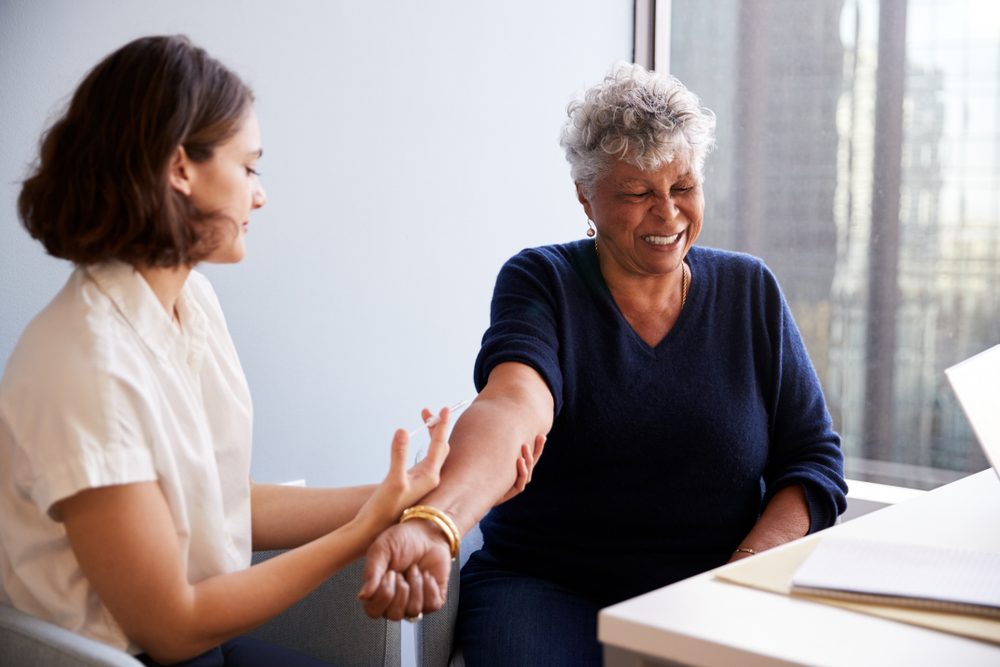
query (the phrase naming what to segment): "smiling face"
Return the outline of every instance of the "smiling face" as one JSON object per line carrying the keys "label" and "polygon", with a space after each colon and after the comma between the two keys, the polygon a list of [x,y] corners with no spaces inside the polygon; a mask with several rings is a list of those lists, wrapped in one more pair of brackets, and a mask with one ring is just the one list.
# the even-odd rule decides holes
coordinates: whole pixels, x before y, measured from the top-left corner
{"label": "smiling face", "polygon": [[654,170],[646,171],[619,160],[590,189],[577,185],[578,197],[586,213],[596,227],[602,270],[644,277],[664,276],[680,268],[685,255],[700,234],[704,209],[704,199],[701,183],[695,174],[690,159],[680,156]]}
{"label": "smiling face", "polygon": [[259,123],[255,114],[251,109],[234,135],[214,149],[212,157],[203,162],[193,162],[181,152],[171,176],[171,185],[189,197],[196,208],[217,218],[221,226],[217,245],[204,260],[215,263],[233,263],[241,261],[245,255],[244,237],[249,229],[250,212],[264,205],[266,196],[260,182],[256,166],[262,154]]}

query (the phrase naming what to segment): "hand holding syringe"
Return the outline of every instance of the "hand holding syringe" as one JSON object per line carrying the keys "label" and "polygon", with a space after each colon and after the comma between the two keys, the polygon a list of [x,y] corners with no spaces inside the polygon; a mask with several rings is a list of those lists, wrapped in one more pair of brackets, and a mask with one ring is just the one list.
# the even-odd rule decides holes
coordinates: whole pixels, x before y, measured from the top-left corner
{"label": "hand holding syringe", "polygon": [[[536,435],[532,448],[527,444],[522,444],[520,455],[516,465],[517,476],[513,486],[497,503],[502,503],[523,491],[530,480],[535,463],[542,453],[546,439],[544,435]],[[439,416],[433,414],[421,425],[408,431],[408,437],[412,437],[423,430],[434,426],[440,422]],[[461,401],[449,408],[449,417],[458,413],[472,403],[475,397]],[[418,450],[415,456],[414,464],[419,463],[427,453],[427,445],[423,445]]]}
{"label": "hand holding syringe", "polygon": [[[438,415],[433,415],[420,425],[408,431],[409,438],[413,438],[417,434],[439,423],[440,419]],[[457,403],[449,408],[449,415],[453,416],[457,414],[471,403],[473,399],[466,399]],[[426,445],[419,447],[415,457],[414,463],[418,462],[426,455]]]}

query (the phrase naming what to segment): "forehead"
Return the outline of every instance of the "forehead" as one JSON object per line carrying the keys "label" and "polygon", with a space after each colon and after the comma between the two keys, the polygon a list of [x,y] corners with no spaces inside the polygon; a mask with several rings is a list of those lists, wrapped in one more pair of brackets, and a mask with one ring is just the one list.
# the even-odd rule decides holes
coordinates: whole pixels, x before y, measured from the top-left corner
{"label": "forehead", "polygon": [[256,113],[251,109],[239,124],[235,133],[218,147],[222,151],[233,153],[250,153],[259,152],[261,147],[260,142],[260,128]]}
{"label": "forehead", "polygon": [[617,160],[607,174],[607,180],[615,183],[638,182],[672,182],[694,176],[692,163],[689,157],[685,155],[678,155],[672,160],[650,169],[644,169],[622,160]]}

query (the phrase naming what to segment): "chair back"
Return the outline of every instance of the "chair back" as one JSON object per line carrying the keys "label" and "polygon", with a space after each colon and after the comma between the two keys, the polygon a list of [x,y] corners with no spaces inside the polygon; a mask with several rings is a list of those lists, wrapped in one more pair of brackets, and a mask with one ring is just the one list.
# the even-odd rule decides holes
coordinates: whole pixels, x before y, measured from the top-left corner
{"label": "chair back", "polygon": [[416,651],[418,667],[464,667],[464,660],[460,648],[454,648],[454,633],[460,597],[460,570],[471,555],[483,545],[482,535],[477,525],[464,536],[461,544],[460,557],[453,565],[447,591],[445,606],[438,611],[427,615],[419,622],[416,634]]}
{"label": "chair back", "polygon": [[0,602],[0,665],[7,667],[83,667],[142,667],[142,663],[126,653],[43,620],[36,618]]}
{"label": "chair back", "polygon": [[[270,643],[290,648],[339,667],[401,667],[401,642],[400,623],[368,618],[356,596],[362,585],[364,559],[360,559],[340,571],[301,601],[249,634]],[[255,564],[281,553],[277,551],[254,552],[253,560]]]}
{"label": "chair back", "polygon": [[[365,615],[355,595],[362,585],[363,561],[358,561],[339,572],[304,599],[251,633],[257,638],[307,654],[340,667],[401,667],[400,623],[379,619],[374,621]],[[0,604],[0,667],[141,667],[142,663],[124,652],[24,613],[5,604]],[[265,560],[280,552],[256,552],[254,562]]]}

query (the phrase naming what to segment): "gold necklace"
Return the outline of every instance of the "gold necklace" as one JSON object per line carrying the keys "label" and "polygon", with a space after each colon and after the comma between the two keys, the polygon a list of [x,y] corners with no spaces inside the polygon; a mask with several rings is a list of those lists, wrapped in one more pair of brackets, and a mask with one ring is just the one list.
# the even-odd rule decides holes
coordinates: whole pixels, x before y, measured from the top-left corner
{"label": "gold necklace", "polygon": [[682,261],[681,297],[681,309],[685,307],[689,286],[689,270],[686,264]]}
{"label": "gold necklace", "polygon": [[[680,309],[682,310],[686,304],[689,288],[689,270],[687,264],[682,260],[681,296],[681,305]],[[599,250],[597,240],[595,236],[594,241],[595,255],[599,256]]]}

